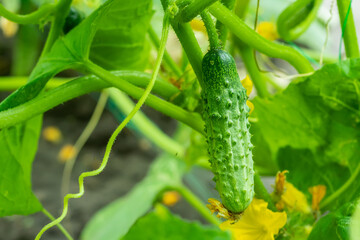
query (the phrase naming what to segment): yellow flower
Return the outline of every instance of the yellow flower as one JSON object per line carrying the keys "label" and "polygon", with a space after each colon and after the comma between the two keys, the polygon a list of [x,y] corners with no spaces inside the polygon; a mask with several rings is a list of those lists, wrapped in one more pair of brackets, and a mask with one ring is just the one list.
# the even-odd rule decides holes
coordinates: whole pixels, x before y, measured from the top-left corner
{"label": "yellow flower", "polygon": [[[246,94],[249,96],[251,94],[253,86],[253,83],[248,75],[242,80],[241,81],[241,82],[243,86],[246,90]],[[250,114],[253,112],[254,108],[254,107],[253,103],[248,100],[247,101],[247,105],[250,109],[249,115]]]}
{"label": "yellow flower", "polygon": [[168,191],[164,193],[162,199],[162,203],[167,206],[172,206],[176,204],[179,200],[180,199],[180,195],[175,191]]}
{"label": "yellow flower", "polygon": [[219,201],[215,199],[209,197],[208,202],[211,203],[206,205],[209,210],[210,210],[212,214],[216,212],[217,212],[217,215],[215,215],[219,218],[223,218],[229,220],[233,222],[239,219],[240,214],[234,214],[226,209],[224,205]]}
{"label": "yellow flower", "polygon": [[285,225],[287,220],[287,216],[285,212],[273,212],[267,208],[268,203],[263,200],[259,199],[253,199],[252,203],[248,207],[238,221],[234,222],[228,220],[222,223],[219,227],[223,230],[230,230],[233,234],[234,240],[274,240],[274,235],[278,233],[281,228]]}
{"label": "yellow flower", "polygon": [[58,155],[58,159],[62,162],[65,162],[69,160],[75,156],[76,152],[75,146],[68,144],[61,149]]}
{"label": "yellow flower", "polygon": [[311,210],[307,202],[306,196],[300,191],[294,187],[291,183],[286,182],[285,185],[285,190],[281,197],[280,201],[276,204],[276,207],[280,210],[284,208],[285,207],[290,211],[297,211],[302,212],[307,214],[311,212]]}
{"label": "yellow flower", "polygon": [[265,38],[271,41],[273,41],[279,38],[279,36],[277,32],[276,26],[274,23],[270,22],[262,22],[258,24],[257,29],[256,29],[259,34],[260,35]]}
{"label": "yellow flower", "polygon": [[308,189],[311,194],[312,194],[312,210],[314,211],[318,211],[319,209],[319,205],[321,201],[324,197],[326,193],[326,186],[322,185],[319,185],[311,187]]}
{"label": "yellow flower", "polygon": [[59,128],[58,128],[54,126],[49,126],[45,128],[44,129],[42,133],[42,134],[45,140],[50,142],[53,143],[58,143],[60,142],[62,138],[62,134]]}
{"label": "yellow flower", "polygon": [[277,209],[282,210],[285,208],[291,211],[297,211],[302,212],[307,214],[311,212],[310,207],[307,202],[306,196],[294,186],[290,183],[286,182],[286,178],[285,174],[289,171],[284,171],[277,174],[275,182],[275,189],[272,196],[276,204]]}
{"label": "yellow flower", "polygon": [[203,22],[201,20],[194,18],[196,19],[193,19],[190,23],[191,27],[193,30],[201,32],[207,34],[207,32]]}
{"label": "yellow flower", "polygon": [[279,172],[277,173],[275,181],[275,193],[280,196],[283,192],[284,191],[284,187],[286,180],[286,176],[285,174],[289,172],[287,170],[283,170],[285,171]]}
{"label": "yellow flower", "polygon": [[18,29],[18,24],[14,22],[7,20],[7,19],[2,17],[0,21],[0,25],[3,32],[4,36],[8,38],[13,37],[16,33]]}

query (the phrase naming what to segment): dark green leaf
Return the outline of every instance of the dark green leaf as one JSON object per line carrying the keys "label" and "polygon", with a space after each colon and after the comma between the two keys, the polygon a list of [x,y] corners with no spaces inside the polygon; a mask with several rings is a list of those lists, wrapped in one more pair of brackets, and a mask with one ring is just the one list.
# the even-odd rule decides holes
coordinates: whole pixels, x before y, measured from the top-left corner
{"label": "dark green leaf", "polygon": [[190,240],[197,240],[201,239],[212,240],[230,240],[231,238],[230,233],[222,231],[217,227],[203,226],[196,222],[189,222],[171,214],[165,207],[157,206],[156,211],[148,214],[144,217],[138,220],[134,226],[130,230],[123,240],[136,240],[140,239],[145,240],[151,240],[155,239],[162,240],[181,240],[185,239]]}
{"label": "dark green leaf", "polygon": [[99,211],[88,223],[81,235],[81,239],[92,240],[104,239],[109,240],[116,240],[124,236],[139,217],[143,216],[152,206],[153,203],[156,199],[157,195],[167,187],[177,186],[181,183],[181,179],[185,169],[185,163],[175,157],[168,155],[162,155],[153,163],[149,172],[145,179],[143,180],[125,196],[115,201]]}
{"label": "dark green leaf", "polygon": [[39,211],[43,208],[40,203],[32,192],[31,187],[31,167],[37,148],[41,125],[41,115],[28,121],[25,125],[21,124],[10,128],[1,130],[0,135],[0,164],[1,168],[0,175],[0,217],[17,214],[22,215],[27,215]]}
{"label": "dark green leaf", "polygon": [[94,38],[91,48],[90,59],[97,64],[109,70],[123,69],[144,70],[148,61],[150,47],[145,43],[147,31],[150,25],[150,21],[152,14],[152,1],[150,0],[132,1],[124,0],[119,4],[114,5],[108,13],[106,18],[101,19],[98,30]]}
{"label": "dark green leaf", "polygon": [[316,240],[320,239],[335,240],[350,240],[350,234],[349,230],[351,217],[354,212],[356,204],[352,203],[348,203],[335,212],[328,214],[320,219],[315,225],[313,229],[308,238],[308,240]]}

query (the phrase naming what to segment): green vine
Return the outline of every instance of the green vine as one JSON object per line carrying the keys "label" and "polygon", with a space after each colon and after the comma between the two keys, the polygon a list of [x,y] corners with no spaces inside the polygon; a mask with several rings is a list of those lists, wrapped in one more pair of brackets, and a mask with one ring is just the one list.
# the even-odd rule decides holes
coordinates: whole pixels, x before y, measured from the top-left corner
{"label": "green vine", "polygon": [[167,11],[164,17],[163,24],[163,28],[160,47],[159,49],[154,71],[151,79],[148,85],[143,94],[134,108],[131,112],[117,128],[111,136],[107,144],[104,157],[101,164],[99,168],[95,170],[87,172],[83,172],[80,176],[78,180],[79,184],[79,192],[75,194],[67,194],[64,198],[64,204],[63,211],[60,217],[43,227],[34,240],[39,240],[45,231],[62,221],[66,217],[68,209],[68,203],[69,199],[82,197],[84,193],[84,186],[83,182],[85,177],[89,177],[98,175],[103,171],[107,164],[113,144],[115,141],[117,136],[131,119],[141,107],[145,102],[146,99],[149,95],[155,83],[156,78],[158,74],[163,56],[168,36],[169,28],[169,11]]}
{"label": "green vine", "polygon": [[0,16],[4,17],[10,21],[15,22],[19,24],[37,24],[41,23],[41,21],[45,19],[55,12],[57,8],[57,5],[48,3],[50,4],[45,4],[35,11],[29,14],[23,15],[16,14],[9,11],[1,4],[0,5]]}
{"label": "green vine", "polygon": [[[337,0],[337,4],[340,18],[342,25],[342,34],[341,38],[344,39],[344,43],[345,47],[346,55],[349,58],[353,58],[360,57],[359,47],[358,44],[355,25],[352,12],[351,10],[351,6],[352,0]],[[339,54],[339,60],[341,60],[341,47],[342,41],[340,41]]]}
{"label": "green vine", "polygon": [[308,73],[313,71],[313,68],[309,62],[299,53],[295,50],[289,47],[280,45],[268,40],[257,34],[254,30],[250,28],[239,18],[235,14],[220,3],[215,3],[209,7],[210,13],[216,17],[220,21],[225,25],[242,41],[246,44],[263,53],[271,57],[279,58],[283,59],[287,61],[296,68],[299,73]]}

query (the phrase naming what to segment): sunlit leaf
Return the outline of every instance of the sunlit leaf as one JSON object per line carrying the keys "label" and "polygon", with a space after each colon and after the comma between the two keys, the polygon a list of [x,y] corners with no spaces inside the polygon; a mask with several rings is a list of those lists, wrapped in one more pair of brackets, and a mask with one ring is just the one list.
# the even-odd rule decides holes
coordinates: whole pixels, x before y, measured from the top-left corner
{"label": "sunlit leaf", "polygon": [[[360,81],[355,77],[359,77],[360,59],[354,59],[343,62],[325,66],[306,79],[291,83],[285,91],[269,99],[254,98],[255,107],[254,116],[257,120],[252,126],[252,131],[255,136],[253,139],[255,147],[254,157],[257,164],[266,167],[269,163],[276,164],[283,170],[289,170],[289,181],[293,182],[298,188],[306,192],[308,187],[323,184],[327,187],[327,195],[332,193],[347,181],[358,165],[358,157],[360,153],[360,144],[358,140],[360,136]],[[358,190],[360,186],[359,181],[355,180],[346,194],[339,196],[341,200],[335,203],[340,204],[360,196]]]}
{"label": "sunlit leaf", "polygon": [[1,168],[0,175],[0,217],[12,215],[16,214],[21,215],[27,215],[39,211],[43,208],[40,203],[32,192],[31,187],[31,165],[37,149],[39,134],[40,136],[41,116],[28,120],[27,125],[19,125],[6,129],[1,130],[0,135],[0,164]]}

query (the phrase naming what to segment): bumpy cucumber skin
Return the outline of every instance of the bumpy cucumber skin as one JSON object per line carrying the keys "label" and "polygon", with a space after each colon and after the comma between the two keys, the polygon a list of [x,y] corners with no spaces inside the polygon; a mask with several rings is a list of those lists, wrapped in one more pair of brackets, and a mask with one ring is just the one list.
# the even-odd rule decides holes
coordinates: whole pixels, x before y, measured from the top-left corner
{"label": "bumpy cucumber skin", "polygon": [[205,130],[207,137],[208,149],[210,157],[210,162],[214,175],[214,180],[224,206],[233,213],[239,213],[244,211],[252,201],[254,193],[254,172],[253,168],[251,136],[249,131],[250,125],[248,120],[249,112],[248,106],[246,105],[247,97],[245,88],[241,84],[233,57],[225,51],[218,49],[212,49],[204,57],[202,61],[202,67],[204,86],[202,92],[203,106],[203,118],[205,122]]}

